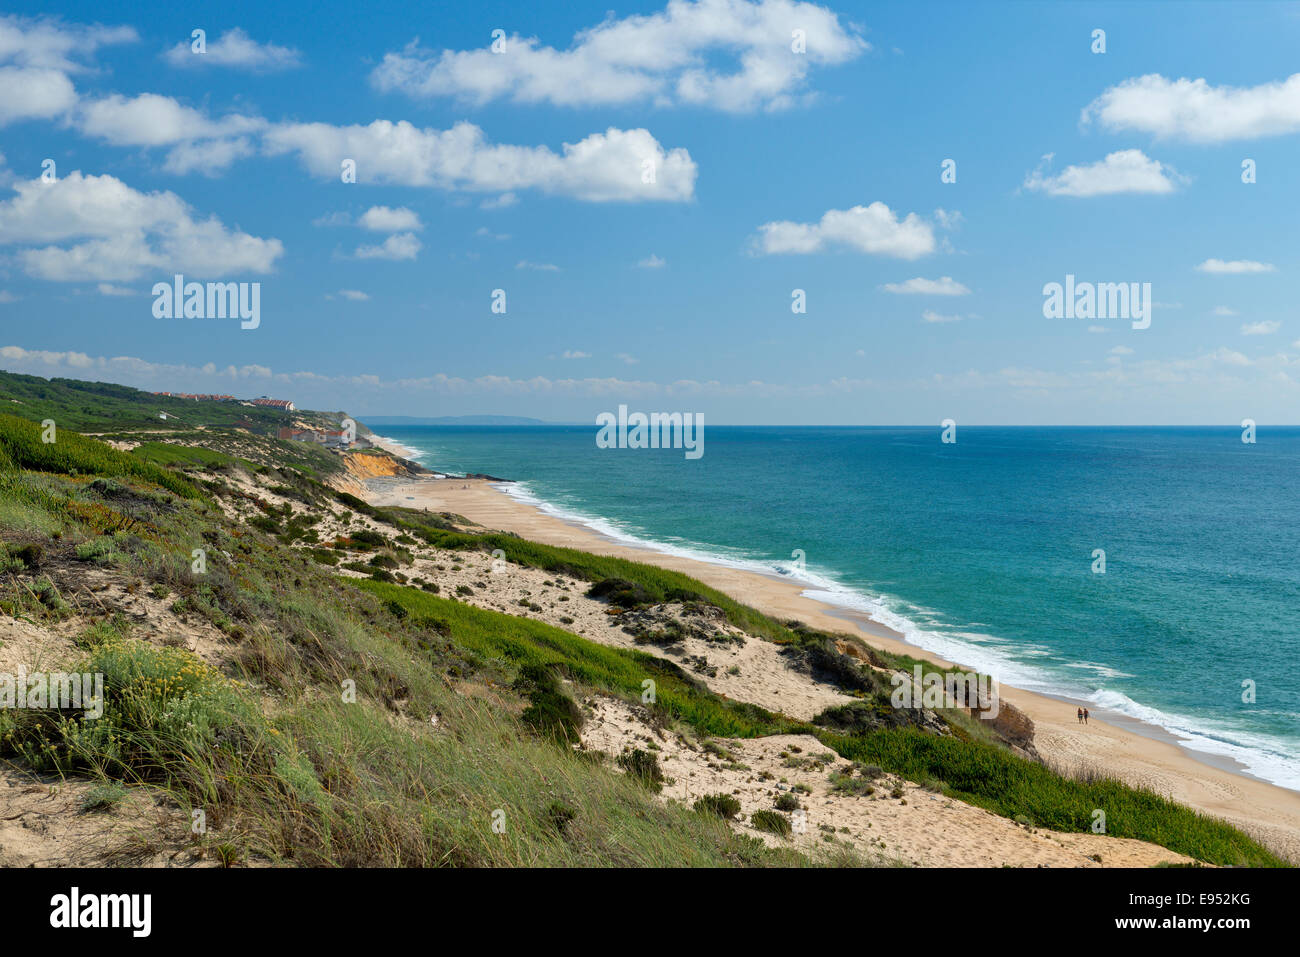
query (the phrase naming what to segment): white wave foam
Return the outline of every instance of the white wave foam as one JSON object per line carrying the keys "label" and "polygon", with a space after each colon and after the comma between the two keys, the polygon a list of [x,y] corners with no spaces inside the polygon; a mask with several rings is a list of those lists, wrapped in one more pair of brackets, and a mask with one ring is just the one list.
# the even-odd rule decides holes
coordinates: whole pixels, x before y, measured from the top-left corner
{"label": "white wave foam", "polygon": [[391,449],[398,450],[397,454],[401,457],[417,462],[419,462],[429,453],[407,445],[397,440],[385,436],[381,436],[375,433],[375,440]]}
{"label": "white wave foam", "polygon": [[[1300,791],[1300,759],[1285,753],[1289,743],[1268,736],[1220,728],[1137,703],[1120,692],[1106,690],[1090,691],[1071,684],[1049,670],[1030,664],[1022,659],[1058,657],[1058,653],[1038,645],[1016,644],[990,634],[967,630],[926,628],[919,620],[942,621],[939,614],[887,595],[869,595],[838,582],[831,573],[820,573],[790,562],[774,562],[743,553],[695,543],[672,543],[651,539],[616,522],[543,500],[524,481],[494,486],[516,500],[562,520],[584,525],[622,544],[699,561],[790,579],[806,586],[801,595],[830,606],[865,614],[868,618],[902,635],[907,643],[990,676],[1010,686],[1037,693],[1084,701],[1174,734],[1183,748],[1231,758],[1242,765],[1250,774],[1283,787]],[[1124,673],[1095,662],[1058,661],[1058,666],[1087,670],[1101,678],[1130,677]]]}

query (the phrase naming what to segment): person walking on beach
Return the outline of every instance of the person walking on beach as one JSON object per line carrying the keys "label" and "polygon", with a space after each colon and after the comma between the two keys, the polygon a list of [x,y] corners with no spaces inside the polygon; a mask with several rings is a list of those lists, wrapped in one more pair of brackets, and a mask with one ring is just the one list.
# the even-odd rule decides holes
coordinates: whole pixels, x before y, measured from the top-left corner
{"label": "person walking on beach", "polygon": [[1084,716],[1084,712],[1081,706],[1080,708],[1077,709],[1077,719],[1078,723],[1083,723]]}
{"label": "person walking on beach", "polygon": [[1088,709],[1084,707],[1083,712],[1083,721],[1085,725],[1087,725],[1090,714]]}

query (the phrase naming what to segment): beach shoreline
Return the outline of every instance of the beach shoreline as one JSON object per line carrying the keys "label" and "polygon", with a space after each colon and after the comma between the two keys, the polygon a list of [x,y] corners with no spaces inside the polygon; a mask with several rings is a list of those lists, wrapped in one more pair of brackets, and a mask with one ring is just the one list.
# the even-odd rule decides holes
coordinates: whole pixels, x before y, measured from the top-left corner
{"label": "beach shoreline", "polygon": [[[1084,702],[1000,684],[1001,695],[1035,721],[1035,745],[1046,762],[1064,773],[1102,772],[1134,786],[1141,786],[1231,823],[1262,840],[1291,861],[1300,862],[1300,794],[1250,775],[1231,757],[1189,750],[1168,730],[1089,704],[1094,723],[1081,727],[1075,720],[1075,707]],[[372,504],[414,507],[459,514],[479,525],[556,546],[621,557],[683,572],[777,619],[797,619],[822,630],[853,634],[864,643],[945,666],[961,665],[905,641],[903,636],[859,611],[831,605],[805,595],[807,584],[754,570],[713,563],[616,540],[584,524],[562,518],[507,494],[493,481],[432,476],[374,479],[366,484]]]}

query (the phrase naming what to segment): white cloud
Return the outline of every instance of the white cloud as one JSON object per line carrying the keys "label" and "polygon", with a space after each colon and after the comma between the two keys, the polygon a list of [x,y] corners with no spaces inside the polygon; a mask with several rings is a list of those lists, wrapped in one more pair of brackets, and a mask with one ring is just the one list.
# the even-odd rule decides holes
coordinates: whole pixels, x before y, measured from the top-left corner
{"label": "white cloud", "polygon": [[86,71],[90,68],[83,62],[103,46],[133,42],[138,36],[130,27],[72,26],[50,19],[37,19],[14,16],[0,16],[0,126],[23,120],[57,118],[73,108],[77,101],[77,93],[69,75]]}
{"label": "white cloud", "polygon": [[1082,120],[1085,124],[1093,120],[1112,131],[1135,131],[1198,143],[1216,143],[1286,134],[1300,130],[1300,72],[1284,80],[1247,87],[1212,86],[1203,78],[1170,80],[1157,73],[1131,78],[1106,90],[1083,110]]}
{"label": "white cloud", "polygon": [[246,70],[261,73],[292,68],[301,65],[301,56],[298,50],[268,43],[260,44],[254,40],[241,28],[236,27],[227,31],[214,41],[205,40],[205,53],[194,52],[191,41],[180,42],[166,52],[163,58],[171,65],[177,67],[194,67],[215,66]]}
{"label": "white cloud", "polygon": [[1110,331],[1106,326],[1091,325],[1087,329],[1087,333],[1100,334]]}
{"label": "white cloud", "polygon": [[97,290],[101,295],[113,297],[127,297],[140,295],[141,292],[130,288],[119,286],[109,283],[98,283]]}
{"label": "white cloud", "polygon": [[526,188],[591,201],[684,201],[692,199],[697,169],[685,148],[665,150],[646,129],[621,130],[613,127],[563,147],[559,155],[546,146],[532,147],[488,144],[481,128],[464,121],[447,130],[420,129],[405,121],[377,120],[368,125],[336,126],[323,123],[283,124],[268,129],[263,142],[269,154],[295,153],[312,174],[337,180],[343,159],[355,159],[358,182],[498,193]]}
{"label": "white cloud", "polygon": [[559,272],[559,266],[549,263],[537,263],[526,260],[521,260],[516,264],[515,269],[520,270],[526,269],[531,270],[538,271]]}
{"label": "white cloud", "polygon": [[[545,46],[535,37],[506,36],[502,52],[493,52],[491,46],[464,51],[421,49],[415,40],[399,53],[388,53],[370,77],[377,89],[420,97],[452,96],[477,106],[497,99],[564,106],[603,106],[649,102],[659,106],[688,104],[732,111],[785,109],[807,100],[807,77],[811,68],[844,63],[871,48],[853,26],[843,27],[834,12],[811,3],[788,0],[671,0],[662,12],[616,19],[610,14],[602,23],[577,33],[567,51]],[[794,52],[792,34],[803,30],[806,50]],[[737,67],[725,73],[718,60],[734,56]]]}
{"label": "white cloud", "polygon": [[81,61],[91,56],[102,46],[135,42],[139,37],[132,27],[117,27],[69,25],[53,19],[37,19],[10,15],[0,17],[0,62],[12,62],[20,66],[52,69],[67,73],[78,73],[89,69]]}
{"label": "white cloud", "polygon": [[1268,320],[1252,323],[1243,324],[1241,328],[1241,334],[1248,336],[1268,335],[1277,332],[1281,326],[1281,322],[1277,320]]}
{"label": "white cloud", "polygon": [[581,351],[571,350],[565,350],[562,355],[562,358],[567,360],[586,359],[592,357],[589,353]]}
{"label": "white cloud", "polygon": [[56,70],[0,66],[0,126],[27,119],[48,119],[60,116],[75,105],[77,97],[73,82],[64,74]]}
{"label": "white cloud", "polygon": [[375,206],[368,209],[358,220],[358,225],[370,231],[391,233],[398,232],[421,231],[423,227],[418,215],[407,207],[392,208],[385,206]]}
{"label": "white cloud", "polygon": [[259,118],[232,114],[215,121],[200,111],[183,105],[173,98],[149,93],[131,98],[116,94],[82,104],[76,111],[76,124],[82,133],[117,146],[172,147],[164,163],[164,170],[179,175],[195,171],[211,175],[224,170],[234,162],[255,153],[254,136],[266,128],[267,122]]}
{"label": "white cloud", "polygon": [[1116,356],[1125,356],[1134,354],[1134,350],[1129,347],[1121,345],[1117,345],[1110,350],[1110,354]]}
{"label": "white cloud", "polygon": [[901,220],[884,203],[877,201],[868,206],[855,206],[847,210],[828,210],[819,223],[810,224],[785,221],[769,222],[759,227],[759,235],[755,239],[755,250],[764,254],[807,254],[821,251],[829,246],[843,245],[864,253],[907,259],[914,259],[933,252],[937,246],[932,225],[913,212]]}
{"label": "white cloud", "polygon": [[62,281],[134,279],[145,273],[191,272],[208,280],[241,272],[268,273],[284,250],[280,240],[259,238],[224,226],[216,217],[196,221],[189,206],[173,192],[140,193],[110,175],[85,175],[76,170],[48,184],[38,179],[14,182],[15,197],[0,203],[0,245],[33,246],[79,240],[83,242],[66,247],[56,245],[21,249],[15,256],[29,276]]}
{"label": "white cloud", "polygon": [[409,260],[414,260],[422,246],[418,238],[411,232],[390,235],[381,245],[364,245],[357,248],[354,255],[359,259],[383,259],[396,261]]}
{"label": "white cloud", "polygon": [[491,210],[508,208],[517,204],[518,200],[517,196],[512,192],[506,192],[499,196],[486,199],[480,203],[480,208],[486,210]]}
{"label": "white cloud", "polygon": [[1103,160],[1087,165],[1066,167],[1060,174],[1053,176],[1045,172],[1050,159],[1046,157],[1044,164],[1027,175],[1023,185],[1027,189],[1044,192],[1053,196],[1085,197],[1126,193],[1143,193],[1160,194],[1172,192],[1181,179],[1175,171],[1148,157],[1141,150],[1131,149],[1109,153]]}
{"label": "white cloud", "polygon": [[935,280],[919,277],[907,280],[901,283],[886,283],[882,287],[885,291],[896,294],[911,294],[953,296],[969,295],[970,291],[967,287],[947,276]]}
{"label": "white cloud", "polygon": [[338,291],[339,297],[350,301],[367,301],[371,298],[367,293],[358,290],[342,289]]}
{"label": "white cloud", "polygon": [[649,257],[644,258],[637,263],[638,267],[649,269],[656,269],[664,267],[667,264],[665,260],[652,253]]}
{"label": "white cloud", "polygon": [[1226,317],[1234,317],[1239,314],[1237,311],[1229,307],[1223,306],[1216,306],[1212,311],[1215,316]]}
{"label": "white cloud", "polygon": [[0,290],[0,304],[9,304],[18,301],[20,297],[16,296],[7,290]]}
{"label": "white cloud", "polygon": [[626,353],[618,353],[616,357],[628,365],[634,365],[639,363],[639,359]]}
{"label": "white cloud", "polygon": [[922,313],[922,320],[927,323],[950,323],[962,321],[965,317],[959,314],[942,314],[931,310],[927,310]]}
{"label": "white cloud", "polygon": [[1195,268],[1199,271],[1212,274],[1250,274],[1274,272],[1276,267],[1272,264],[1246,260],[1225,261],[1220,259],[1212,258],[1204,261]]}
{"label": "white cloud", "polygon": [[394,401],[414,402],[422,396],[536,398],[548,401],[595,397],[604,409],[633,398],[697,401],[708,397],[754,400],[835,397],[870,392],[881,398],[905,393],[914,402],[925,396],[940,397],[942,408],[966,400],[978,405],[1004,395],[1049,409],[1038,421],[1051,421],[1056,408],[1135,408],[1128,422],[1149,420],[1154,402],[1171,411],[1206,396],[1217,396],[1209,413],[1193,411],[1179,421],[1239,421],[1242,403],[1269,410],[1268,417],[1281,420],[1300,398],[1300,357],[1279,352],[1252,358],[1229,348],[1171,358],[1083,364],[1067,369],[1040,369],[1009,366],[983,371],[962,366],[964,371],[893,380],[844,377],[808,382],[774,383],[757,380],[731,382],[684,380],[663,382],[605,377],[515,377],[489,374],[467,379],[439,373],[392,380],[362,371],[328,375],[307,371],[277,371],[265,365],[163,365],[128,356],[103,357],[74,352],[44,352],[13,346],[0,347],[0,366],[10,371],[119,382],[140,388],[233,393],[239,395],[280,394],[304,408],[394,408]]}
{"label": "white cloud", "polygon": [[511,239],[510,234],[502,234],[495,233],[486,227],[479,227],[474,234],[479,237],[493,239],[499,241],[505,241]]}

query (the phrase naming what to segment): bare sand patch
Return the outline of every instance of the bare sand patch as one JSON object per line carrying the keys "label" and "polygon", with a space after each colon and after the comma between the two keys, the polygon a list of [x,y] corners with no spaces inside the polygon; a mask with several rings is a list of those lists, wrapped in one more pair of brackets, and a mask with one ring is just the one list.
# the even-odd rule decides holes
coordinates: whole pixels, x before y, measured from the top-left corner
{"label": "bare sand patch", "polygon": [[[1151,737],[1098,719],[1082,729],[1076,724],[1074,705],[1002,684],[1001,694],[1035,721],[1035,746],[1048,763],[1067,772],[1098,771],[1135,786],[1149,787],[1169,798],[1234,824],[1291,860],[1300,863],[1300,794],[1202,761],[1153,728]],[[588,528],[560,520],[509,497],[486,480],[415,478],[372,481],[367,498],[375,504],[396,505],[457,513],[486,528],[508,531],[540,542],[619,557],[681,571],[778,619],[796,619],[826,631],[851,632],[870,645],[947,665],[955,664],[908,644],[882,626],[863,620],[849,620],[829,607],[804,596],[802,586],[744,570],[715,565],[611,541]]]}

